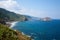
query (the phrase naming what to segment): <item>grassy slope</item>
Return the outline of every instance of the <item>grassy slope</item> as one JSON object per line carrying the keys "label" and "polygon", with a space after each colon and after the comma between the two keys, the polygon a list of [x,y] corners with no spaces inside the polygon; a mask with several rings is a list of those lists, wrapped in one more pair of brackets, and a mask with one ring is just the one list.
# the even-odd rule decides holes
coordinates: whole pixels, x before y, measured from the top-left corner
{"label": "grassy slope", "polygon": [[5,25],[0,24],[0,40],[30,40],[32,39],[26,36],[27,35],[22,35],[22,33],[17,31],[15,31],[11,29],[10,29]]}

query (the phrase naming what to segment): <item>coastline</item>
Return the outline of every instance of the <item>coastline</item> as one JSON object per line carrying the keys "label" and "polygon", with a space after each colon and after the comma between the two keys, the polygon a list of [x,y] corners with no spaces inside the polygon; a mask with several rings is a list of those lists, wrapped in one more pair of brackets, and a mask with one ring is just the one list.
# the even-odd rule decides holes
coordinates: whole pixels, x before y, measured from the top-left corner
{"label": "coastline", "polygon": [[[16,26],[14,25],[20,21],[15,21],[11,22],[6,22],[7,26],[9,26],[9,28],[14,28],[12,27]],[[27,36],[25,37],[31,38],[31,40],[35,40],[30,37],[32,36],[28,35],[27,35],[23,32],[21,32],[21,34]],[[15,30],[13,31],[17,32],[19,31]]]}
{"label": "coastline", "polygon": [[10,27],[8,28],[13,28],[14,26],[18,21],[15,21],[11,22],[6,22],[6,25]]}

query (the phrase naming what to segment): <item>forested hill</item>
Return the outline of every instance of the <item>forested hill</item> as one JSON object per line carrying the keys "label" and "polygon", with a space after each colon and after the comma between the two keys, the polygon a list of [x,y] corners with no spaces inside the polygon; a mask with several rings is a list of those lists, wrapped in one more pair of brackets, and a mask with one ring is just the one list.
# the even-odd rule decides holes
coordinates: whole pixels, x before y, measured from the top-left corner
{"label": "forested hill", "polygon": [[6,25],[7,20],[8,22],[13,21],[25,21],[26,19],[27,18],[23,15],[17,14],[13,12],[11,12],[5,9],[1,8],[0,9],[0,40],[31,40],[31,38],[26,35],[23,35],[21,32],[12,30],[13,29],[10,29],[8,25]]}
{"label": "forested hill", "polygon": [[0,9],[0,20],[11,21],[24,21],[25,20],[25,16],[18,14],[17,14],[13,12],[11,12],[5,9],[1,8]]}

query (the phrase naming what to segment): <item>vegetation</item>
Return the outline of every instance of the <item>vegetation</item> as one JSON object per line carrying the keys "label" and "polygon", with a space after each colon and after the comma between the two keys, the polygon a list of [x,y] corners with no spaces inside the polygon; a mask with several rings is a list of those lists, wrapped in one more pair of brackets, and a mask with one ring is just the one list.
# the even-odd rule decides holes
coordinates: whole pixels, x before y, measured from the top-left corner
{"label": "vegetation", "polygon": [[22,33],[17,31],[15,31],[11,29],[9,29],[6,25],[0,24],[0,40],[30,40],[32,39],[26,36],[27,35],[22,35]]}
{"label": "vegetation", "polygon": [[13,12],[8,11],[2,8],[0,8],[0,40],[31,40],[31,38],[26,36],[27,35],[23,35],[21,32],[15,31],[9,28],[6,24],[7,21],[10,21],[8,22],[13,21],[26,21],[27,20],[25,16],[18,14],[17,14]]}
{"label": "vegetation", "polygon": [[2,8],[0,8],[0,20],[11,21],[24,21],[25,20],[25,16],[18,14],[17,14],[13,12],[11,12]]}
{"label": "vegetation", "polygon": [[17,36],[17,33],[14,31],[10,29],[5,25],[0,24],[0,40],[19,40]]}

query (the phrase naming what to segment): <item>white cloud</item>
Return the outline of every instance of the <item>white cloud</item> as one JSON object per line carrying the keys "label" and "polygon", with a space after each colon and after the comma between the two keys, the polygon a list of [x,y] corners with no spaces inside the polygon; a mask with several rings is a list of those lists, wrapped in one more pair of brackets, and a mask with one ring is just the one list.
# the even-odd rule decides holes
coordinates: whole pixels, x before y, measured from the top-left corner
{"label": "white cloud", "polygon": [[3,0],[1,1],[0,2],[0,7],[3,8],[4,8],[11,11],[22,14],[27,15],[29,15],[39,17],[43,15],[44,16],[43,14],[48,12],[44,11],[40,10],[41,11],[37,10],[36,10],[25,8],[21,5],[19,3],[18,4],[16,0]]}
{"label": "white cloud", "polygon": [[32,16],[37,17],[43,17],[48,16],[48,12],[45,10],[37,10],[29,9],[25,8],[27,9],[23,8],[24,9],[20,10],[20,14],[23,14]]}
{"label": "white cloud", "polygon": [[15,0],[2,0],[4,1],[0,1],[0,7],[3,8],[7,9],[8,10],[16,12],[16,10],[20,10],[21,7],[20,6]]}

